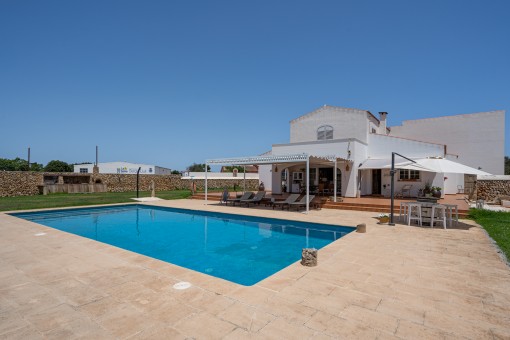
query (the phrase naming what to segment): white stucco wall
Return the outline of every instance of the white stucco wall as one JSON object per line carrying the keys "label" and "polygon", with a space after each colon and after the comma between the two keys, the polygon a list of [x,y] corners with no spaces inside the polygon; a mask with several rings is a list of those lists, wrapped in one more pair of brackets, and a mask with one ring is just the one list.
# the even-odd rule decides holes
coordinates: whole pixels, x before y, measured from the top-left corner
{"label": "white stucco wall", "polygon": [[447,145],[447,154],[459,155],[456,161],[475,168],[481,167],[483,171],[493,174],[504,174],[505,115],[505,111],[492,111],[487,112],[423,119],[403,121],[401,126],[392,126],[390,135],[394,136],[414,139]]}
{"label": "white stucco wall", "polygon": [[[370,134],[368,140],[368,158],[387,159],[391,159],[392,152],[396,152],[404,156],[411,158],[442,157],[444,157],[444,145],[428,143],[405,138],[401,138],[377,134]],[[401,158],[396,160],[396,162],[405,160]]]}
{"label": "white stucco wall", "polygon": [[333,127],[333,139],[337,139],[354,138],[366,143],[369,129],[370,120],[377,122],[367,111],[363,110],[345,108],[337,107],[325,106],[315,111],[295,119],[290,122],[290,143],[317,141],[317,130],[320,126],[329,125]]}
{"label": "white stucco wall", "polygon": [[281,144],[273,144],[272,153],[274,155],[298,154],[305,153],[321,156],[334,155],[343,158],[348,158],[348,154],[349,148],[353,153],[354,144],[360,142],[353,139],[336,139],[338,140],[317,141],[297,143]]}
{"label": "white stucco wall", "polygon": [[271,165],[259,165],[259,174],[258,172],[259,178],[259,183],[263,181],[264,185],[266,191],[272,191],[272,185],[273,181],[272,180]]}
{"label": "white stucco wall", "polygon": [[[420,172],[420,179],[415,181],[398,181],[399,176],[396,172],[394,181],[395,185],[395,194],[399,193],[405,185],[412,185],[410,192],[410,196],[414,197],[418,196],[418,191],[425,188],[425,184],[430,183],[431,185],[443,188],[442,195],[445,195],[443,176],[442,174],[427,172]],[[381,194],[386,197],[390,197],[391,191],[391,180],[390,169],[383,169],[381,176]],[[362,194],[365,195],[371,194],[372,190],[372,175],[371,170],[362,170]]]}
{"label": "white stucco wall", "polygon": [[444,194],[455,194],[459,192],[459,186],[464,189],[464,174],[463,174],[444,173]]}

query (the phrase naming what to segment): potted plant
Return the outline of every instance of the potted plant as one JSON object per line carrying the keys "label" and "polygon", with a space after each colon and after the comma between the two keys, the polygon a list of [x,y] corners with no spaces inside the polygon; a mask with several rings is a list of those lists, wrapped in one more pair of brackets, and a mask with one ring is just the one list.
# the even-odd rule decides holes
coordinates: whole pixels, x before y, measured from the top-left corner
{"label": "potted plant", "polygon": [[382,213],[378,215],[377,219],[379,220],[379,224],[389,223],[387,222],[389,222],[389,214],[385,213]]}
{"label": "potted plant", "polygon": [[424,196],[426,196],[426,197],[431,195],[432,191],[432,187],[430,183],[428,182],[427,182],[424,187],[423,192]]}
{"label": "potted plant", "polygon": [[441,196],[441,189],[442,191],[441,187],[432,187],[432,196],[438,198],[442,197]]}

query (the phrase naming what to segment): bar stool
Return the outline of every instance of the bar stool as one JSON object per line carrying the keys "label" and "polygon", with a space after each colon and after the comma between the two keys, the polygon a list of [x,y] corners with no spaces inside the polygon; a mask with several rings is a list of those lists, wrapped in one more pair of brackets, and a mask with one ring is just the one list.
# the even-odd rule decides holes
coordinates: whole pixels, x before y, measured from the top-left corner
{"label": "bar stool", "polygon": [[422,226],[421,204],[417,203],[408,203],[408,213],[407,217],[409,227],[410,226],[411,220],[416,220],[418,221],[420,226]]}
{"label": "bar stool", "polygon": [[438,220],[435,222],[442,222],[443,224],[444,229],[446,229],[446,208],[448,208],[444,205],[438,204],[432,206],[431,218],[431,222],[430,223],[432,229],[434,225],[435,214],[437,210],[438,213]]}
{"label": "bar stool", "polygon": [[484,207],[485,201],[482,199],[480,199],[476,201],[476,209],[484,209]]}
{"label": "bar stool", "polygon": [[[446,207],[448,211],[448,221],[450,226],[452,226],[454,220],[456,225],[458,224],[458,207],[457,205],[449,204],[444,204]],[[453,218],[453,214],[455,210],[455,218]]]}
{"label": "bar stool", "polygon": [[403,216],[404,216],[404,220],[407,220],[408,210],[408,206],[410,202],[402,202],[400,203],[399,214],[399,219],[397,220],[401,221],[402,217]]}

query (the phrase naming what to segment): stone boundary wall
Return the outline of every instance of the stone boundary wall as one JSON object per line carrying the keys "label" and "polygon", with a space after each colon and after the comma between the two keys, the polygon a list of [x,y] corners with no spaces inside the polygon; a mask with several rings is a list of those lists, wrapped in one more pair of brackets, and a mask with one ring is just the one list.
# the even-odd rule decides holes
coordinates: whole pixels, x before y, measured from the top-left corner
{"label": "stone boundary wall", "polygon": [[510,196],[510,180],[503,180],[497,179],[493,180],[489,179],[478,179],[476,183],[476,195],[475,199],[483,199],[491,202],[493,201],[499,203],[500,196]]}
{"label": "stone boundary wall", "polygon": [[[44,185],[44,176],[59,176],[59,183],[63,183],[62,178],[66,176],[71,177],[88,177],[88,183],[101,183],[106,184],[108,192],[124,192],[136,190],[136,174],[89,174],[67,173],[30,172],[16,171],[0,171],[0,197],[27,196],[40,194],[38,186]],[[152,181],[154,181],[156,192],[161,191],[191,189],[191,179],[181,179],[181,175],[145,175],[141,174],[139,177],[139,187],[140,191],[148,191]],[[231,187],[235,184],[242,188],[244,183],[242,178],[234,179],[208,179],[208,189],[215,189],[227,187]],[[258,179],[246,179],[246,185],[248,190],[257,190],[259,183]],[[204,190],[205,181],[195,179],[196,190]]]}
{"label": "stone boundary wall", "polygon": [[0,171],[0,197],[19,196],[24,196],[35,195],[39,194],[38,184],[40,186],[43,182],[43,173],[39,172],[6,171]]}

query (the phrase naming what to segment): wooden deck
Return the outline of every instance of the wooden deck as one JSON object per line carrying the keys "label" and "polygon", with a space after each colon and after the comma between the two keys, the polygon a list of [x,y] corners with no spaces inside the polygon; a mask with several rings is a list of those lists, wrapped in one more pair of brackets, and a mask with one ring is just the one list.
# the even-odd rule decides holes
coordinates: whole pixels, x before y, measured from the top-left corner
{"label": "wooden deck", "polygon": [[[332,196],[324,206],[322,208],[329,209],[364,211],[386,213],[390,213],[391,199],[383,197],[366,196],[368,197],[353,198],[338,197],[338,202],[333,202]],[[465,195],[458,194],[456,195],[445,195],[445,197],[439,200],[437,203],[450,204],[458,205],[459,217],[464,218],[468,215],[469,206],[465,199]],[[394,199],[394,213],[398,213],[401,202],[415,201],[415,198],[408,198],[404,199]],[[219,201],[222,193],[217,192],[213,193],[208,193],[208,199],[212,201]],[[198,193],[191,198],[196,199],[203,199],[205,198],[203,193]],[[277,195],[269,195],[269,197],[274,197],[277,199],[283,199],[289,194]]]}

